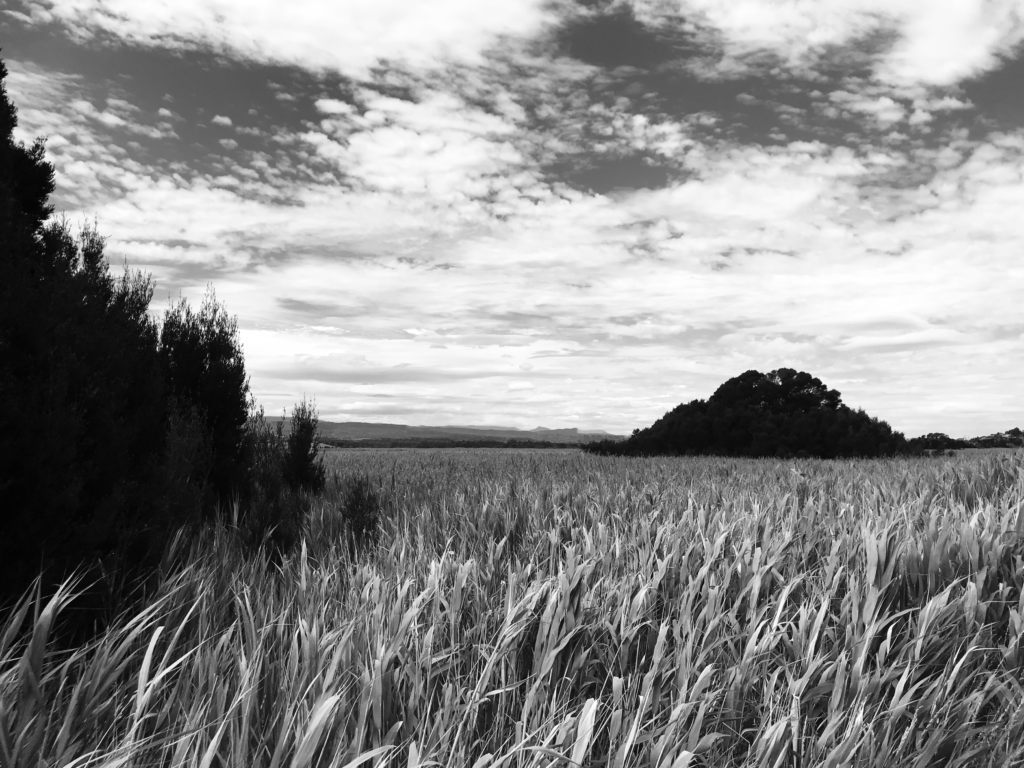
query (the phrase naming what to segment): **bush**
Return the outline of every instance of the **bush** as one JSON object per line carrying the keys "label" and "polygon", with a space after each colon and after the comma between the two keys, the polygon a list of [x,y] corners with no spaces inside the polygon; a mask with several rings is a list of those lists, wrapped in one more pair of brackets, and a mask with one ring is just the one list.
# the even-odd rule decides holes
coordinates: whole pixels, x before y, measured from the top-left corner
{"label": "bush", "polygon": [[[248,496],[257,492],[275,498],[280,495],[285,486],[283,473],[284,453],[283,420],[278,421],[275,426],[270,424],[262,407],[256,407],[255,401],[251,399],[243,439],[245,462],[248,472],[244,490]],[[249,502],[249,497],[245,496],[242,503]]]}
{"label": "bush", "polygon": [[166,439],[161,488],[153,503],[163,506],[165,516],[173,525],[178,526],[195,522],[200,512],[210,503],[208,479],[212,452],[210,436],[206,429],[203,416],[193,405],[172,401],[169,405],[166,429]]}
{"label": "bush", "polygon": [[319,448],[318,419],[314,403],[304,401],[293,408],[288,434],[285,438],[283,418],[272,426],[266,418],[263,408],[256,408],[254,401],[250,401],[250,412],[244,431],[244,454],[248,469],[243,518],[244,536],[250,551],[263,547],[269,547],[272,557],[277,558],[291,549],[299,540],[309,510],[307,495],[322,492],[326,482],[326,471]]}
{"label": "bush", "polygon": [[339,509],[344,519],[350,535],[349,543],[352,554],[358,549],[377,540],[381,521],[381,504],[379,496],[366,477],[349,478],[340,488]]}
{"label": "bush", "polygon": [[223,304],[217,302],[213,288],[209,287],[200,310],[195,313],[183,297],[166,311],[160,335],[160,355],[168,391],[177,400],[201,414],[210,438],[211,448],[209,482],[214,494],[224,501],[239,492],[246,476],[244,438],[249,409],[249,388],[236,318],[229,316]]}
{"label": "bush", "polygon": [[279,540],[283,532],[294,527],[290,517],[287,502],[283,499],[288,489],[283,477],[284,450],[283,421],[273,425],[267,420],[263,407],[256,408],[255,401],[250,400],[249,413],[243,433],[243,454],[247,475],[240,494],[234,501],[234,523],[239,526],[247,549],[252,553],[266,545],[277,531]]}
{"label": "bush", "polygon": [[290,428],[287,438],[287,447],[284,457],[284,477],[294,492],[302,490],[314,493],[323,492],[326,480],[326,469],[323,463],[320,447],[320,435],[318,429],[318,417],[314,403],[307,403],[304,398],[301,403],[295,405],[292,412]]}

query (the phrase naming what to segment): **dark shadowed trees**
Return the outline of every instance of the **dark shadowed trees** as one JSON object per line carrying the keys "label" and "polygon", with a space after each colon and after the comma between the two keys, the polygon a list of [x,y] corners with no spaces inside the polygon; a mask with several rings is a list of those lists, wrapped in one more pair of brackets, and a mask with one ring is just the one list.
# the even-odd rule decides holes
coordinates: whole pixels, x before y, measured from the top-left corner
{"label": "dark shadowed trees", "polygon": [[12,138],[18,115],[3,86],[7,70],[0,66],[0,405],[0,603],[15,597],[39,575],[45,592],[72,570],[100,563],[86,578],[113,573],[125,583],[155,564],[171,528],[198,518],[199,510],[215,496],[206,490],[224,491],[246,476],[241,447],[248,389],[236,325],[210,295],[197,314],[181,301],[167,314],[162,333],[149,311],[154,286],[147,275],[127,269],[121,277],[111,275],[102,236],[89,224],[75,232],[65,219],[50,220],[54,175],[40,140],[28,148]]}
{"label": "dark shadowed trees", "polygon": [[223,304],[218,303],[211,286],[198,313],[182,298],[165,313],[160,336],[160,355],[169,395],[178,403],[198,414],[204,422],[209,435],[211,457],[208,481],[214,494],[224,499],[239,491],[244,473],[245,452],[243,443],[249,408],[248,400],[249,388],[236,318],[229,316]]}
{"label": "dark shadowed trees", "polygon": [[326,469],[321,456],[319,422],[315,402],[309,402],[304,398],[302,402],[294,406],[284,454],[284,477],[292,489],[318,493],[324,489],[326,481]]}
{"label": "dark shadowed trees", "polygon": [[89,225],[74,234],[66,220],[46,221],[52,210],[47,198],[54,188],[52,166],[45,161],[42,141],[28,147],[13,140],[16,112],[1,84],[7,70],[0,63],[0,275],[0,516],[0,579],[8,596],[46,568],[56,576],[82,559],[109,554],[122,545],[132,550],[145,536],[142,512],[148,505],[147,490],[160,470],[165,422],[163,383],[157,351],[157,328],[147,312],[153,286],[147,276],[128,270],[120,279],[110,275],[102,237]]}
{"label": "dark shadowed trees", "polygon": [[590,445],[585,448],[598,453],[632,455],[718,455],[764,457],[769,456],[860,457],[892,455],[906,450],[906,442],[902,434],[893,431],[888,424],[844,405],[839,392],[807,373],[784,368],[765,374],[752,369],[723,383],[707,401],[695,400],[678,406],[649,427],[620,442],[607,441]]}

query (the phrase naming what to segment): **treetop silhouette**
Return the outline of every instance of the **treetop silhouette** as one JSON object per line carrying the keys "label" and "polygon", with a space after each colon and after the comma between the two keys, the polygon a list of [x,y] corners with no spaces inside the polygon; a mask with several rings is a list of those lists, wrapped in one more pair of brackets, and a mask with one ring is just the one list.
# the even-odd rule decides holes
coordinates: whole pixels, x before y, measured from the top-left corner
{"label": "treetop silhouette", "polygon": [[604,454],[629,455],[699,455],[809,457],[825,458],[892,455],[906,451],[907,444],[903,434],[893,431],[888,424],[844,405],[840,393],[809,373],[782,368],[767,373],[750,370],[723,383],[708,399],[681,404],[646,429],[635,431],[631,437],[621,442],[604,441],[586,446],[584,450]]}

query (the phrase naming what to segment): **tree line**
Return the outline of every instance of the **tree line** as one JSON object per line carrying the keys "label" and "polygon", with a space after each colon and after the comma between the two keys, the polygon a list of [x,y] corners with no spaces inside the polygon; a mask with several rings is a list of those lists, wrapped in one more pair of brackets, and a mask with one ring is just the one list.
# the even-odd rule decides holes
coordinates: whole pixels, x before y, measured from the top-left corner
{"label": "tree line", "polygon": [[119,277],[111,274],[103,238],[93,224],[74,230],[65,217],[53,218],[54,167],[46,160],[43,140],[27,146],[13,139],[18,114],[6,91],[6,68],[0,60],[0,416],[0,604],[17,596],[38,576],[46,590],[77,569],[86,568],[87,579],[111,584],[110,573],[128,591],[156,566],[170,531],[200,525],[232,506],[255,542],[269,538],[285,547],[301,513],[302,494],[324,488],[325,469],[319,457],[315,406],[304,401],[295,407],[289,433],[268,421],[251,396],[237,323],[210,288],[197,310],[183,298],[172,304],[159,323],[149,310],[155,287],[150,275],[127,268]]}
{"label": "tree line", "polygon": [[925,451],[951,451],[975,448],[1024,448],[1024,432],[1019,428],[1013,428],[1004,432],[970,438],[953,438],[943,433],[930,433],[911,439],[908,444],[916,450]]}

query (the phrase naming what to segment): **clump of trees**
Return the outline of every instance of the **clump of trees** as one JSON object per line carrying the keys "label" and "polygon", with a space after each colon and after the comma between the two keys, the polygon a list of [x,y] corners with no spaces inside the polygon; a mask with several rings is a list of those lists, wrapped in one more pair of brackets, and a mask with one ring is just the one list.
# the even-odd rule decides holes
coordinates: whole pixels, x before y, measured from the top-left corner
{"label": "clump of trees", "polygon": [[1004,432],[970,438],[953,438],[943,433],[930,433],[908,440],[911,449],[917,452],[931,452],[952,451],[973,448],[1019,448],[1024,447],[1024,432],[1019,428],[1013,428]]}
{"label": "clump of trees", "polygon": [[326,484],[326,469],[323,459],[315,404],[304,400],[293,407],[287,435],[283,418],[273,425],[268,421],[262,408],[252,407],[245,428],[245,466],[248,473],[241,502],[247,512],[242,524],[246,541],[251,549],[267,546],[273,558],[278,558],[293,547],[298,540],[310,497],[323,492]]}
{"label": "clump of trees", "polygon": [[818,457],[822,458],[887,456],[906,452],[906,439],[886,423],[843,404],[840,394],[809,374],[785,367],[768,373],[750,370],[723,383],[708,400],[696,400],[679,405],[648,428],[636,431],[627,440],[593,443],[583,448],[594,453],[620,455],[711,455],[765,457]]}
{"label": "clump of trees", "polygon": [[275,543],[284,547],[294,538],[302,511],[302,495],[322,491],[326,474],[318,452],[316,408],[304,401],[293,410],[290,434],[283,438],[283,423],[272,428],[251,400],[237,322],[210,290],[197,311],[183,299],[171,306],[159,324],[149,313],[154,287],[150,276],[128,269],[119,278],[111,275],[102,238],[93,225],[74,233],[65,218],[51,220],[54,173],[41,140],[28,147],[12,138],[18,115],[4,87],[7,70],[0,61],[0,300],[0,561],[0,604],[18,596],[37,577],[46,592],[74,571],[86,568],[86,581],[137,583],[158,564],[170,531],[184,527],[196,529],[222,511],[233,510],[235,521],[262,542],[278,528],[287,532]]}

